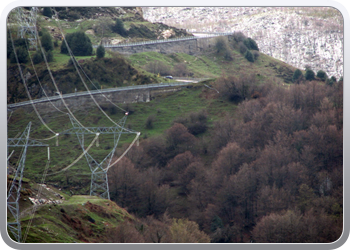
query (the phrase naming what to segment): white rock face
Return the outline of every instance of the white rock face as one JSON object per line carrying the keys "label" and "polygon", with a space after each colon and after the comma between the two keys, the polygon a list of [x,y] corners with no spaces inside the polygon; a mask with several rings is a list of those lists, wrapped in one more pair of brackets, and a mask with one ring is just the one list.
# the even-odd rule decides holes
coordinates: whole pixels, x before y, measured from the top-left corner
{"label": "white rock face", "polygon": [[144,18],[151,22],[162,22],[168,25],[186,29],[190,32],[234,32],[241,31],[247,36],[253,38],[258,44],[260,51],[275,58],[279,59],[300,69],[305,69],[305,65],[309,65],[313,71],[324,70],[329,76],[334,76],[338,78],[343,75],[343,18],[340,12],[334,8],[312,7],[196,7],[192,8],[176,7],[143,7],[143,14]]}

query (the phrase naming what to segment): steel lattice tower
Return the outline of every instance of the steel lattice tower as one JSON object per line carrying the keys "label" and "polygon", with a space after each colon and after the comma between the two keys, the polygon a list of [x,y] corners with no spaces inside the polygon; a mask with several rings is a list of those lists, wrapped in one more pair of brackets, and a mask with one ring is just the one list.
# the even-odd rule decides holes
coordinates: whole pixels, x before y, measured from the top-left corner
{"label": "steel lattice tower", "polygon": [[25,38],[28,33],[28,39],[30,42],[32,47],[37,47],[37,30],[36,25],[38,8],[36,7],[32,7],[30,11],[29,15],[26,16],[23,11],[23,7],[18,7],[16,10],[16,16],[19,27],[18,30],[18,36],[22,38]]}
{"label": "steel lattice tower", "polygon": [[85,157],[91,171],[91,178],[90,195],[97,195],[101,197],[106,199],[110,199],[109,189],[108,182],[107,169],[110,164],[115,152],[121,136],[121,134],[126,134],[137,133],[136,131],[126,130],[124,127],[127,118],[127,114],[119,121],[118,126],[114,127],[83,127],[70,115],[69,115],[73,128],[72,128],[61,133],[62,134],[76,134],[82,149],[84,151],[86,150],[84,144],[84,135],[92,135],[109,134],[113,134],[114,138],[114,144],[113,148],[109,154],[100,162],[96,160],[87,152],[85,153]]}
{"label": "steel lattice tower", "polygon": [[[7,138],[7,147],[24,147],[17,169],[14,175],[13,180],[8,190],[7,199],[7,207],[9,211],[10,211],[14,218],[14,222],[7,222],[7,226],[9,230],[17,241],[20,242],[21,238],[21,226],[19,220],[19,204],[20,192],[22,184],[23,173],[25,165],[26,155],[28,145],[29,146],[49,146],[33,140],[29,139],[30,130],[31,126],[31,122],[30,121],[25,130],[19,138]],[[16,180],[18,184],[16,186]]]}

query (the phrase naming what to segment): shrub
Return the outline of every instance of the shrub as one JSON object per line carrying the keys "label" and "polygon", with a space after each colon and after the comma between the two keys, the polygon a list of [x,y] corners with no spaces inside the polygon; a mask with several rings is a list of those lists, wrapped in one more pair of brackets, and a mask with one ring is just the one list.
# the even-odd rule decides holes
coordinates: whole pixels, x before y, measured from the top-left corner
{"label": "shrub", "polygon": [[260,55],[258,51],[257,50],[253,50],[252,53],[254,57],[254,61],[256,61]]}
{"label": "shrub", "polygon": [[305,79],[309,81],[316,79],[315,78],[315,74],[311,69],[307,69],[305,75]]}
{"label": "shrub", "polygon": [[247,50],[245,54],[245,57],[248,61],[253,62],[254,62],[254,57],[252,53],[251,54],[250,50]]}
{"label": "shrub", "polygon": [[[27,39],[21,38],[17,39],[16,38],[13,42],[15,47],[18,48],[16,47],[21,47],[26,48],[26,47],[28,43]],[[7,58],[11,58],[10,57],[13,52],[13,48],[9,32],[8,31],[7,44]]]}
{"label": "shrub", "polygon": [[221,37],[216,38],[215,43],[215,47],[217,51],[217,53],[222,53],[220,52],[226,51],[227,47],[227,45],[224,37],[220,36]]}
{"label": "shrub", "polygon": [[146,120],[145,125],[146,130],[147,129],[153,129],[155,119],[155,115],[151,115],[149,116],[148,117]]}
{"label": "shrub", "polygon": [[41,44],[43,48],[47,51],[49,51],[53,50],[53,44],[52,39],[50,34],[46,32],[43,32],[43,34],[41,38]]}
{"label": "shrub", "polygon": [[33,55],[32,60],[34,64],[36,64],[41,63],[43,60],[42,53],[39,51],[38,51]]}
{"label": "shrub", "polygon": [[259,51],[258,45],[257,44],[253,39],[249,38],[248,38],[243,41],[243,42],[249,50],[255,50]]}
{"label": "shrub", "polygon": [[179,63],[174,66],[174,75],[181,77],[186,76],[188,76],[190,72],[189,71],[187,68],[186,64],[184,63]]}
{"label": "shrub", "polygon": [[326,80],[326,84],[331,86],[335,83],[337,82],[336,78],[337,77],[333,76],[332,77]]}
{"label": "shrub", "polygon": [[184,117],[182,116],[174,120],[174,123],[180,123],[184,125],[188,130],[191,134],[196,135],[206,132],[207,128],[208,128],[207,123],[207,114],[203,109],[202,111],[194,112],[190,113],[188,116]]}
{"label": "shrub", "polygon": [[322,71],[324,70],[319,70],[317,73],[317,77],[321,79],[323,81],[325,81],[328,77],[326,73],[327,72]]}
{"label": "shrub", "polygon": [[302,71],[298,69],[296,69],[293,74],[292,78],[292,82],[296,82],[302,79],[303,77]]}
{"label": "shrub", "polygon": [[121,21],[123,20],[117,19],[115,24],[112,28],[112,29],[114,32],[119,34],[124,37],[125,36],[127,35],[127,32],[124,26],[124,23]]}
{"label": "shrub", "polygon": [[[25,48],[21,47],[18,47],[16,50],[16,52],[19,64],[20,63],[27,63],[28,61],[28,52]],[[17,63],[17,62],[16,58],[15,53],[12,53],[10,57],[10,62],[13,63]]]}
{"label": "shrub", "polygon": [[234,42],[235,40],[237,43],[242,42],[246,39],[246,36],[241,32],[235,32],[233,35]]}
{"label": "shrub", "polygon": [[47,62],[52,62],[53,60],[53,55],[52,51],[49,51],[45,53]]}
{"label": "shrub", "polygon": [[[70,48],[74,55],[79,56],[87,56],[92,55],[92,51],[93,51],[91,42],[89,38],[84,32],[79,31],[73,33],[67,34],[65,38]],[[68,49],[65,42],[63,41],[61,45],[61,53],[66,54],[68,54]]]}
{"label": "shrub", "polygon": [[43,10],[42,14],[47,17],[51,18],[53,14],[50,7],[44,7]]}
{"label": "shrub", "polygon": [[104,46],[100,45],[99,45],[96,51],[96,55],[98,59],[103,58],[105,55],[105,50]]}
{"label": "shrub", "polygon": [[243,42],[240,42],[238,46],[239,46],[239,50],[241,54],[245,54],[248,49],[246,45],[245,46]]}

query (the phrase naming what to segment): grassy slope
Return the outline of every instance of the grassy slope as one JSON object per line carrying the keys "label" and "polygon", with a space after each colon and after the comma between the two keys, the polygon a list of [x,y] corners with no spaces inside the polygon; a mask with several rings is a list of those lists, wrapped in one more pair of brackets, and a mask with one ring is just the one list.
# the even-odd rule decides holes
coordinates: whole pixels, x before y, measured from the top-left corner
{"label": "grassy slope", "polygon": [[[101,243],[106,240],[105,233],[108,228],[114,227],[125,220],[134,219],[126,211],[115,204],[114,202],[93,196],[72,196],[61,204],[51,205],[43,205],[38,208],[28,232],[26,243],[53,243],[96,242],[97,239]],[[31,217],[29,215],[21,219],[22,231],[25,232]]]}
{"label": "grassy slope", "polygon": [[[147,103],[136,103],[127,105],[131,111],[126,126],[141,133],[141,138],[159,135],[169,128],[177,117],[185,116],[191,112],[202,110],[206,110],[208,114],[209,126],[215,121],[226,115],[235,116],[236,105],[229,102],[219,97],[214,91],[204,87],[203,83],[199,83],[190,88],[184,88],[180,91],[159,96]],[[189,69],[198,77],[208,76],[217,78],[222,72],[226,75],[234,75],[238,77],[243,74],[256,74],[258,81],[262,84],[267,81],[280,82],[291,77],[290,74],[295,68],[261,53],[256,63],[250,63],[240,54],[233,50],[233,61],[228,62],[211,51],[199,56],[193,56],[182,54],[165,55],[151,52],[132,55],[128,60],[136,67],[141,67],[149,61],[156,60],[173,65],[177,63],[186,61]],[[54,173],[67,166],[82,154],[82,150],[75,135],[60,135],[59,140],[59,147],[55,146],[57,140],[45,141],[51,146],[50,150],[51,158],[49,173]],[[75,193],[84,194],[88,193],[90,178],[90,170],[83,156],[69,171],[47,177],[49,181],[63,187],[76,186],[81,186]],[[8,137],[14,137],[25,128],[29,121],[33,121],[31,138],[47,138],[53,136],[39,120],[35,112],[28,113],[20,109],[12,114],[8,127]],[[47,148],[28,148],[26,164],[26,175],[38,181],[44,168],[47,157]],[[108,127],[113,125],[101,112],[97,107],[75,112],[76,117],[85,126],[93,126]],[[45,121],[50,128],[56,132],[61,132],[71,127],[68,116],[57,112],[43,115]],[[103,160],[113,147],[113,137],[105,135],[99,137],[99,147],[95,146],[91,147],[91,155],[99,161]],[[120,154],[122,145],[131,142],[134,137],[123,135],[116,153]],[[123,115],[122,111],[114,113],[107,109],[107,113],[114,121],[118,121]],[[153,129],[145,129],[146,119],[151,115],[155,117]],[[94,136],[86,136],[85,141],[85,148],[89,145]],[[15,152],[11,159],[14,164],[19,156],[19,152]],[[213,80],[206,83],[213,84]]]}

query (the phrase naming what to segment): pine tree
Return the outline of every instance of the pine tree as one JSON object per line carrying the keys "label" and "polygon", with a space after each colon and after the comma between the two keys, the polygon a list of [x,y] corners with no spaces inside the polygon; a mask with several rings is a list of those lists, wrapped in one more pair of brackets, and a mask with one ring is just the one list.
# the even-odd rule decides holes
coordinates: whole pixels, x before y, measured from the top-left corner
{"label": "pine tree", "polygon": [[41,38],[41,42],[42,46],[46,51],[50,51],[54,49],[53,44],[51,36],[48,32],[43,32],[43,34]]}
{"label": "pine tree", "polygon": [[101,45],[99,45],[96,51],[96,55],[98,59],[103,58],[105,55],[105,48]]}
{"label": "pine tree", "polygon": [[124,22],[123,24],[122,20],[118,19],[117,18],[116,23],[113,27],[113,31],[119,34],[124,37],[125,36],[127,35],[127,32],[124,26]]}

